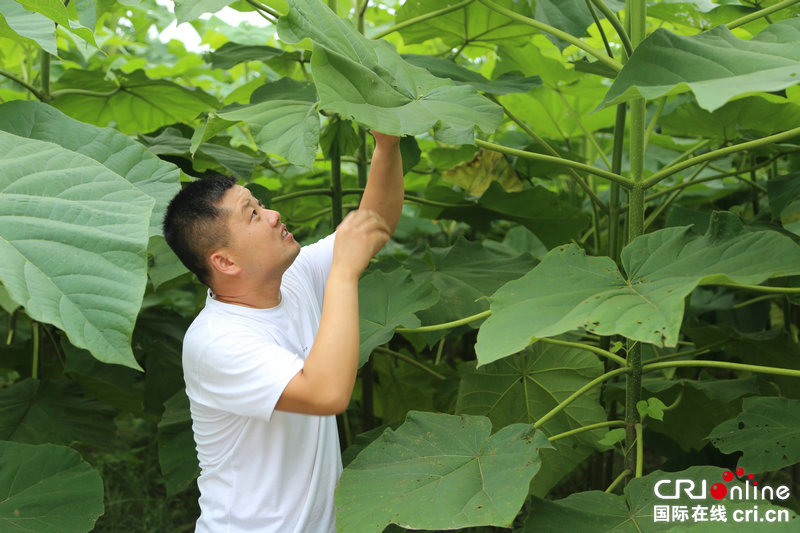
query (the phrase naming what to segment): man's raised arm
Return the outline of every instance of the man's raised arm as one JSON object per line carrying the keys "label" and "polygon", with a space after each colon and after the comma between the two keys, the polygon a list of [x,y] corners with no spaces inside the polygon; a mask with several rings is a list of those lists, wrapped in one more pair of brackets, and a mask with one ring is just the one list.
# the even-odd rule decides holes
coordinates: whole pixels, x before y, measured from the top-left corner
{"label": "man's raised arm", "polygon": [[382,216],[390,230],[393,233],[400,218],[403,204],[404,187],[402,161],[399,146],[400,138],[373,131],[373,135],[375,139],[375,149],[373,153],[369,176],[359,208],[373,211]]}

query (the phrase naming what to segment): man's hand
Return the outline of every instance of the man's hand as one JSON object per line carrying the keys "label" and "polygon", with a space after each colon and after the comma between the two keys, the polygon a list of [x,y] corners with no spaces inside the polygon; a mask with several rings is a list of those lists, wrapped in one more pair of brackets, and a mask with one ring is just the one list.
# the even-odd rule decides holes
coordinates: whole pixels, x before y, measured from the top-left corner
{"label": "man's hand", "polygon": [[348,213],[338,228],[333,252],[332,273],[335,269],[337,274],[342,274],[358,278],[368,265],[371,258],[384,246],[391,236],[389,228],[383,218],[376,212],[364,209]]}

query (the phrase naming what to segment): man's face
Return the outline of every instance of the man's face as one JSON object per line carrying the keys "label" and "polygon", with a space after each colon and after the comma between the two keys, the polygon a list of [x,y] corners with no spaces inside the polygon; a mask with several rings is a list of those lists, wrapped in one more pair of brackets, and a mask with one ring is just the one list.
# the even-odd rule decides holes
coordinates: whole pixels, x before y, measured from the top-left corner
{"label": "man's face", "polygon": [[227,228],[229,232],[229,243],[228,248],[246,276],[282,275],[298,255],[301,247],[281,222],[279,212],[267,209],[254,197],[248,189],[239,185],[234,185],[223,196],[219,205],[230,213],[227,220]]}

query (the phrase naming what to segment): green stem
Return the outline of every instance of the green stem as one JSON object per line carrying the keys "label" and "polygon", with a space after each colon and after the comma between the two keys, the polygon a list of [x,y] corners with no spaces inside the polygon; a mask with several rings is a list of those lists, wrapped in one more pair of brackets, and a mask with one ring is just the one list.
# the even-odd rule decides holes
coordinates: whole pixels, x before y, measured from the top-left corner
{"label": "green stem", "polygon": [[590,13],[603,42],[607,55],[613,59],[614,57],[613,51],[611,48],[609,41],[603,28],[601,22],[598,17],[590,0],[585,0],[585,3]]}
{"label": "green stem", "polygon": [[118,87],[111,91],[101,92],[75,88],[56,90],[51,93],[51,98],[55,99],[56,98],[68,95],[80,95],[93,97],[108,98],[122,91],[124,87]]}
{"label": "green stem", "polygon": [[603,0],[590,0],[605,16],[620,38],[627,57],[629,57],[633,52],[633,47],[629,37],[618,17],[608,7]]}
{"label": "green stem", "polygon": [[[676,190],[649,215],[644,223],[644,229],[647,230],[651,223],[655,221],[665,209],[671,205],[675,201],[684,188],[681,188]],[[693,183],[694,178],[708,166],[708,161],[698,168],[692,176],[687,181],[687,183]],[[646,197],[644,201],[648,201]]]}
{"label": "green stem", "polygon": [[664,179],[682,170],[703,162],[708,161],[734,153],[760,147],[779,142],[800,136],[800,126],[790,130],[751,141],[738,144],[714,150],[698,156],[689,159],[683,162],[670,167],[665,168],[655,173],[648,179],[644,181],[643,186],[646,190],[655,185]]}
{"label": "green stem", "polygon": [[611,352],[592,345],[582,344],[584,343],[566,341],[550,338],[542,338],[532,337],[532,343],[541,342],[556,345],[581,349],[589,351],[613,361],[624,368],[628,366],[627,360]]}
{"label": "green stem", "polygon": [[721,283],[708,284],[711,285],[729,287],[747,291],[764,293],[767,294],[800,294],[800,287],[778,287],[730,283],[721,282]]}
{"label": "green stem", "polygon": [[[362,189],[366,187],[367,179],[367,167],[368,163],[367,144],[367,136],[366,129],[362,127],[359,127],[359,135],[360,143],[357,154],[357,179],[358,187]],[[369,3],[365,0],[364,5]]]}
{"label": "green stem", "polygon": [[742,302],[731,307],[731,309],[739,309],[765,300],[769,300],[781,297],[781,295],[777,294],[768,294],[756,297],[755,297],[744,302]]}
{"label": "green stem", "polygon": [[331,152],[330,156],[331,164],[331,196],[332,218],[332,227],[335,228],[342,222],[343,216],[343,199],[341,175],[341,160],[340,149],[338,141],[334,141],[331,147]]}
{"label": "green stem", "polygon": [[539,428],[574,401],[596,386],[620,374],[626,373],[631,369],[627,368],[619,368],[605,373],[586,384],[577,390],[536,421],[533,425],[535,428]]}
{"label": "green stem", "polygon": [[424,326],[417,328],[396,328],[395,331],[401,333],[417,333],[439,331],[450,329],[464,325],[486,318],[492,314],[491,310],[486,310],[486,311],[467,317],[454,321],[434,325]]}
{"label": "green stem", "polygon": [[557,93],[568,112],[572,114],[574,120],[583,133],[588,142],[596,149],[600,157],[608,169],[611,169],[611,163],[608,159],[603,149],[599,145],[594,135],[590,133],[583,123],[579,115],[570,104],[558,88],[554,91]]}
{"label": "green stem", "polygon": [[721,346],[727,343],[727,340],[723,341],[717,341],[701,348],[674,353],[658,357],[648,360],[647,364],[650,364],[692,355],[698,355],[708,353],[714,348]]}
{"label": "green stem", "polygon": [[607,493],[611,493],[616,486],[626,477],[632,473],[629,469],[624,469],[620,474],[609,486],[605,491]]}
{"label": "green stem", "polygon": [[39,348],[40,340],[39,329],[39,325],[36,321],[32,321],[32,342],[33,346],[32,353],[32,368],[31,377],[34,379],[38,379],[39,361]]}
{"label": "green stem", "polygon": [[255,8],[257,13],[271,23],[275,23],[278,18],[280,18],[280,14],[276,11],[269,7],[259,2],[252,0],[246,0],[249,4]]}
{"label": "green stem", "polygon": [[774,12],[797,3],[799,0],[785,0],[783,1],[768,7],[742,17],[730,22],[725,25],[729,30],[743,25],[759,18],[764,17]]}
{"label": "green stem", "polygon": [[[629,243],[644,233],[645,198],[642,183],[644,176],[645,141],[645,123],[646,103],[644,98],[637,98],[630,102],[631,117],[630,126],[630,178],[633,184],[629,192],[628,224],[629,228],[628,237]],[[633,471],[637,471],[636,457],[631,454],[636,441],[635,426],[641,422],[636,405],[641,399],[642,382],[642,363],[641,346],[639,342],[629,340],[626,359],[630,368],[626,381],[626,409],[625,414],[626,428],[625,467]],[[646,0],[629,0],[630,35],[634,50],[644,40],[646,31],[646,15],[647,9]]]}
{"label": "green stem", "polygon": [[676,398],[669,406],[665,406],[662,410],[663,411],[669,411],[677,407],[680,403],[683,398],[684,394],[684,390],[682,388],[681,390]]}
{"label": "green stem", "polygon": [[610,421],[602,422],[581,427],[558,434],[548,438],[549,441],[552,442],[560,439],[596,429],[605,427],[624,426],[625,422],[621,420],[614,421]]}
{"label": "green stem", "polygon": [[490,9],[506,16],[517,22],[530,26],[559,38],[583,50],[617,72],[621,70],[623,64],[611,58],[603,52],[592,47],[570,34],[549,25],[528,17],[496,4],[490,0],[477,0]]}
{"label": "green stem", "polygon": [[435,358],[434,365],[437,366],[440,364],[443,354],[443,352],[445,344],[446,337],[443,337],[439,342],[437,348],[437,350]]}
{"label": "green stem", "polygon": [[446,377],[427,367],[423,364],[408,356],[399,352],[380,346],[375,348],[375,352],[389,355],[412,365],[428,373],[439,380],[446,380]]}
{"label": "green stem", "polygon": [[49,101],[51,98],[50,94],[51,90],[50,76],[51,72],[51,57],[49,53],[43,50],[40,51],[41,57],[41,67],[40,71],[41,87],[41,93],[45,101]]}
{"label": "green stem", "polygon": [[379,39],[385,37],[385,36],[415,24],[429,20],[454,11],[464,8],[476,0],[463,0],[463,1],[453,5],[415,17],[394,25],[383,31],[371,37],[371,39]]}
{"label": "green stem", "polygon": [[475,207],[476,204],[471,202],[467,202],[459,204],[453,203],[440,202],[419,197],[409,194],[405,194],[404,197],[405,201],[421,205],[426,205],[436,207],[448,208],[452,208]]}
{"label": "green stem", "polygon": [[519,157],[552,163],[563,166],[577,169],[609,180],[619,184],[627,189],[631,187],[631,182],[622,176],[617,174],[574,161],[559,157],[547,156],[547,155],[524,151],[489,142],[479,139],[475,139],[475,145],[502,153]]}
{"label": "green stem", "polygon": [[[493,95],[487,95],[488,98],[503,108],[505,114],[523,130],[527,134],[544,148],[548,152],[554,157],[567,161],[565,158],[561,157],[555,149],[544,139],[533,131],[525,122],[520,119],[509,110]],[[607,211],[608,208],[581,176],[571,168],[567,166],[566,170],[590,198],[594,204],[600,207],[603,211]]]}
{"label": "green stem", "polygon": [[636,443],[636,470],[635,477],[638,478],[642,477],[643,473],[643,453],[644,445],[643,440],[642,423],[635,423]]}
{"label": "green stem", "polygon": [[332,193],[330,189],[306,189],[308,190],[298,191],[291,193],[274,197],[270,201],[271,204],[278,203],[283,201],[302,197],[311,196],[331,196]]}
{"label": "green stem", "polygon": [[20,85],[26,89],[34,95],[37,99],[41,101],[45,101],[45,99],[41,92],[30,84],[13,74],[3,69],[0,69],[0,75],[5,77]]}
{"label": "green stem", "polygon": [[660,117],[661,112],[662,112],[666,102],[666,96],[662,98],[661,97],[659,105],[650,122],[647,127],[645,134],[644,144],[646,148],[649,143],[650,138]]}
{"label": "green stem", "polygon": [[671,361],[645,364],[642,369],[644,373],[666,368],[687,367],[721,368],[731,370],[748,371],[748,372],[786,376],[800,378],[800,370],[775,367],[769,367],[758,365],[743,364],[724,361],[702,360],[693,360],[689,361]]}
{"label": "green stem", "polygon": [[[619,250],[621,249],[619,228],[620,222],[620,189],[619,184],[612,182],[610,191],[609,208],[609,216],[608,255],[616,262],[619,257]],[[625,133],[625,126],[627,115],[627,104],[618,104],[616,110],[616,116],[614,130],[614,138],[612,152],[612,164],[611,171],[616,174],[621,173]]]}
{"label": "green stem", "polygon": [[[293,199],[310,196],[332,196],[332,189],[308,189],[306,190],[293,192],[271,198],[271,204],[277,203]],[[410,194],[404,194],[405,201],[422,205],[427,205],[435,207],[450,208],[474,207],[476,204],[472,202],[459,203],[461,204],[440,202],[414,196]],[[347,188],[342,190],[342,196],[363,194],[364,188]]]}

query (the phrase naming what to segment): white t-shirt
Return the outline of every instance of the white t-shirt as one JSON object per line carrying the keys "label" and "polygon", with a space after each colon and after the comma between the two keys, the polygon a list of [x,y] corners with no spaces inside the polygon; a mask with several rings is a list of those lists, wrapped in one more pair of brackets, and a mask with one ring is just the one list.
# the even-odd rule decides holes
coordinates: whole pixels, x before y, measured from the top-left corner
{"label": "white t-shirt", "polygon": [[303,248],[282,279],[280,304],[274,308],[256,309],[223,303],[208,297],[205,305],[186,333],[183,346],[183,367],[201,473],[198,480],[201,513],[195,533],[292,532],[326,533],[335,531],[334,490],[342,469],[335,417],[298,414],[274,410],[275,405],[289,381],[299,372],[312,345],[319,325],[325,284],[330,269],[335,236],[331,235],[315,244]]}

